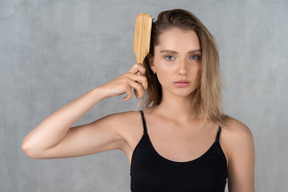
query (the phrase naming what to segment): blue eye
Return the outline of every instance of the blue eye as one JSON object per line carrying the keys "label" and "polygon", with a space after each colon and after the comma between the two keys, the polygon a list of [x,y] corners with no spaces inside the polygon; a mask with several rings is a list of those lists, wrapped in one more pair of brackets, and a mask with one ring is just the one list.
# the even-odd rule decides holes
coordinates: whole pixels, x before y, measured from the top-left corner
{"label": "blue eye", "polygon": [[196,60],[197,60],[201,57],[198,55],[193,55],[189,57],[191,58],[189,59]]}
{"label": "blue eye", "polygon": [[175,59],[174,58],[174,57],[170,55],[166,55],[168,56],[165,56],[165,59],[170,61]]}

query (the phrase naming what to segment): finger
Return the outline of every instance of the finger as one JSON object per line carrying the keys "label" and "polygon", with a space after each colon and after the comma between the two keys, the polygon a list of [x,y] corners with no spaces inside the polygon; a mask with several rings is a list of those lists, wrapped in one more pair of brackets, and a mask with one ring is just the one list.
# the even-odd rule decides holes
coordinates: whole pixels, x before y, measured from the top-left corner
{"label": "finger", "polygon": [[131,87],[132,87],[136,90],[137,90],[138,94],[139,95],[135,97],[140,98],[144,96],[144,89],[142,85],[134,81],[129,82],[131,83]]}
{"label": "finger", "polygon": [[127,93],[126,97],[123,98],[124,101],[128,101],[129,100],[133,97],[133,93],[131,89],[132,88],[130,88],[126,90],[126,95]]}
{"label": "finger", "polygon": [[138,91],[138,97],[136,98],[140,98],[144,96],[144,90],[143,86],[132,79],[128,79],[128,83],[127,87],[126,87],[124,92],[127,94],[126,97],[123,98],[123,101],[127,101],[131,99],[133,97],[133,93],[131,89],[132,88],[133,88]]}
{"label": "finger", "polygon": [[147,89],[148,87],[148,82],[146,76],[138,74],[134,74],[128,73],[127,76],[128,78],[133,80],[137,82],[142,85],[144,89]]}
{"label": "finger", "polygon": [[138,71],[143,75],[145,75],[146,71],[146,70],[143,64],[137,64],[138,68]]}
{"label": "finger", "polygon": [[140,75],[135,75],[135,78],[134,78],[136,82],[142,85],[145,90],[148,88],[148,82],[146,76]]}
{"label": "finger", "polygon": [[144,66],[142,64],[136,63],[136,65],[135,63],[129,71],[130,73],[137,74],[139,71],[143,76],[145,74],[146,70]]}

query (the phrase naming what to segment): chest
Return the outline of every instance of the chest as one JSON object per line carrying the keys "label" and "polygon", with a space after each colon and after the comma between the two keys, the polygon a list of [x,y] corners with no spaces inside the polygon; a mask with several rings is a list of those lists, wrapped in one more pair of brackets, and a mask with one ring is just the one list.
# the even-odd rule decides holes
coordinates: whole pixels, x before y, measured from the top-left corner
{"label": "chest", "polygon": [[150,192],[157,191],[185,191],[189,192],[194,191],[224,191],[226,180],[226,166],[225,159],[218,142],[214,142],[210,148],[203,154],[199,157],[190,161],[180,162],[173,161],[162,156],[155,150],[149,138],[149,136],[144,134],[136,148],[133,154],[131,166],[131,189]]}
{"label": "chest", "polygon": [[178,162],[183,162],[192,160],[197,158],[204,154],[213,144],[216,138],[217,129],[212,127],[209,128],[205,127],[198,128],[194,128],[190,126],[181,126],[157,125],[151,125],[147,127],[147,132],[148,138],[152,146],[157,153],[163,157],[170,160]]}

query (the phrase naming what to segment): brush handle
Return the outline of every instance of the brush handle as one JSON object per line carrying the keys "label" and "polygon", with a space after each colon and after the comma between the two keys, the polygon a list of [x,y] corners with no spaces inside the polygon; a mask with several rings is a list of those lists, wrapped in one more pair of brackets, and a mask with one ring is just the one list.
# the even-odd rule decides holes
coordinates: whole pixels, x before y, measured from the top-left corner
{"label": "brush handle", "polygon": [[[143,64],[143,62],[145,58],[149,52],[150,46],[151,33],[152,25],[152,19],[151,15],[144,13],[140,13],[142,14],[137,15],[135,25],[134,39],[133,48],[136,58],[137,63]],[[139,95],[139,94],[135,88],[134,91],[134,92],[137,98]]]}

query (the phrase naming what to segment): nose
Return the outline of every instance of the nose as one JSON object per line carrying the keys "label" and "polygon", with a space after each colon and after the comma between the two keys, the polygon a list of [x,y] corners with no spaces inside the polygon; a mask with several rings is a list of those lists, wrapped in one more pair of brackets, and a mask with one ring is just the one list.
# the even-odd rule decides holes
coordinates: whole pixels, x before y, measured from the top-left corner
{"label": "nose", "polygon": [[187,74],[186,63],[184,59],[181,59],[179,62],[179,69],[177,70],[179,70],[178,74],[183,76]]}
{"label": "nose", "polygon": [[187,74],[186,70],[180,70],[179,73],[179,75],[183,75],[182,76]]}

